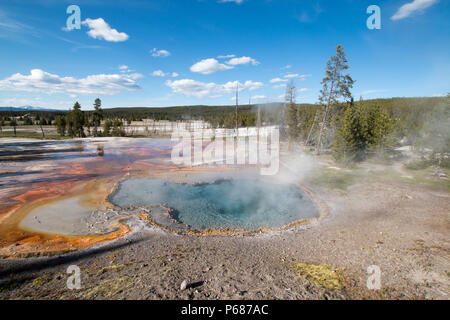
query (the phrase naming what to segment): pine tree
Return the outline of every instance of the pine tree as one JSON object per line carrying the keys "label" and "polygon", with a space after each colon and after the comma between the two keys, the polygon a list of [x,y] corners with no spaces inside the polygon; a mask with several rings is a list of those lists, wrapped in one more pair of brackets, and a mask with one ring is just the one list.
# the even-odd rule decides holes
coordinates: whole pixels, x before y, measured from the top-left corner
{"label": "pine tree", "polygon": [[384,155],[389,151],[393,149],[395,142],[394,138],[392,134],[394,127],[394,122],[386,111],[383,110],[379,105],[375,105],[370,108],[367,115],[367,144],[369,149],[368,152]]}
{"label": "pine tree", "polygon": [[330,108],[340,103],[340,99],[344,99],[344,101],[349,102],[353,99],[350,90],[353,86],[354,82],[349,74],[343,74],[349,67],[342,45],[338,45],[336,49],[336,55],[332,56],[327,63],[326,75],[323,79],[321,83],[323,87],[320,93],[319,102],[324,108],[324,110],[317,143],[317,153],[319,153],[322,147],[323,135],[327,128],[328,117],[330,112]]}
{"label": "pine tree", "polygon": [[125,132],[123,129],[123,123],[121,120],[115,119],[113,123],[112,136],[125,136]]}
{"label": "pine tree", "polygon": [[15,118],[11,118],[10,125],[11,126],[13,126],[14,134],[15,138],[17,134],[16,130],[17,122]]}
{"label": "pine tree", "polygon": [[111,120],[108,119],[104,122],[103,127],[103,136],[109,136],[110,134],[111,129],[112,125],[112,124]]}
{"label": "pine tree", "polygon": [[101,100],[98,98],[97,98],[94,103],[94,109],[95,109],[93,113],[93,127],[94,125],[93,133],[95,137],[98,135],[98,128],[100,125],[103,118],[103,111],[101,107]]}
{"label": "pine tree", "polygon": [[73,125],[73,129],[74,135],[76,135],[81,138],[85,136],[83,126],[85,121],[84,120],[84,116],[82,111],[81,110],[81,105],[77,102],[73,105],[73,109],[71,112],[71,118]]}
{"label": "pine tree", "polygon": [[59,116],[56,121],[57,131],[60,136],[65,136],[66,132],[66,121],[65,117]]}
{"label": "pine tree", "polygon": [[72,116],[71,112],[67,114],[66,117],[65,121],[67,126],[67,134],[72,138],[73,138],[75,134],[73,120],[72,121]]}
{"label": "pine tree", "polygon": [[347,106],[333,145],[332,152],[334,158],[342,163],[347,164],[351,162],[364,160],[368,143],[367,140],[367,124],[363,109],[363,103],[354,104],[352,100]]}

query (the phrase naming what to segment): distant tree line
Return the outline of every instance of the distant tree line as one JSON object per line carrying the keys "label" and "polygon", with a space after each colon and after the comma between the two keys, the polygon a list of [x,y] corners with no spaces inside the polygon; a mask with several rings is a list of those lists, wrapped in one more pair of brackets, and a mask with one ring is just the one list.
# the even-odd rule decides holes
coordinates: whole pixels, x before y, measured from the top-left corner
{"label": "distant tree line", "polygon": [[102,121],[104,118],[104,112],[101,106],[101,101],[98,97],[94,103],[94,111],[82,111],[81,106],[77,101],[72,108],[67,114],[58,116],[56,122],[57,131],[61,136],[80,137],[78,138],[86,137],[87,135],[96,137],[101,136],[125,136],[123,121],[122,119],[106,119],[103,123],[101,130],[98,129],[102,126]]}

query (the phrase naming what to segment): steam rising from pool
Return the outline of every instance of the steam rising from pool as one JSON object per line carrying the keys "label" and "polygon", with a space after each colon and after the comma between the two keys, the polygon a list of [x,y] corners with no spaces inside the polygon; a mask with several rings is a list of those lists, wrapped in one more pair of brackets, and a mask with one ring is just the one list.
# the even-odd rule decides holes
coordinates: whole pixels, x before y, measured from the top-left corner
{"label": "steam rising from pool", "polygon": [[136,178],[130,178],[120,183],[118,189],[110,198],[111,202],[122,208],[148,206],[159,204],[169,207],[173,209],[172,216],[179,222],[190,226],[196,229],[223,228],[249,230],[257,229],[261,227],[274,228],[279,228],[299,220],[319,217],[319,211],[313,202],[295,184],[281,183],[269,183],[254,179],[243,179],[221,180],[210,183],[191,184],[175,183],[160,179]]}

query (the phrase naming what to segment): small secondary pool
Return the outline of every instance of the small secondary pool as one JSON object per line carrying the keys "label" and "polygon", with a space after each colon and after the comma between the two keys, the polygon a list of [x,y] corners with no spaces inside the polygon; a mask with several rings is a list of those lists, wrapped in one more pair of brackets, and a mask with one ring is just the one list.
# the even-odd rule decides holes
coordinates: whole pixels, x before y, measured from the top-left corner
{"label": "small secondary pool", "polygon": [[299,188],[295,184],[266,182],[258,179],[238,179],[220,180],[210,183],[189,184],[181,183],[176,183],[161,179],[137,178],[130,178],[121,182],[115,193],[111,195],[110,202],[122,208],[148,206],[160,204],[173,209],[172,217],[179,222],[196,229],[220,228],[250,230],[258,229],[262,227],[271,228],[280,228],[298,220],[314,218],[319,217],[320,213],[314,202]]}

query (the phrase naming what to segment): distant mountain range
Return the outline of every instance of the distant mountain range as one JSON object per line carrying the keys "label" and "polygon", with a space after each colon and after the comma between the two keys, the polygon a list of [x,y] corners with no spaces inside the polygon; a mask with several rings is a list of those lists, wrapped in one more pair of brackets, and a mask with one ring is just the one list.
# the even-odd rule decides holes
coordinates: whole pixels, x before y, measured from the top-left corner
{"label": "distant mountain range", "polygon": [[0,111],[56,111],[63,112],[67,110],[59,110],[47,108],[43,108],[30,106],[12,107],[13,106],[0,106]]}

